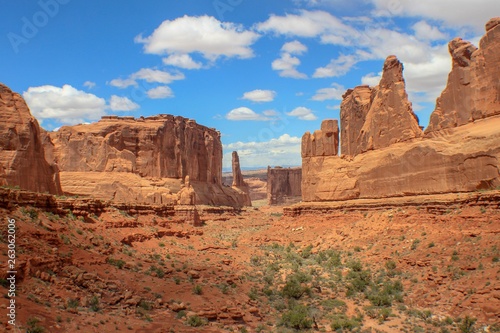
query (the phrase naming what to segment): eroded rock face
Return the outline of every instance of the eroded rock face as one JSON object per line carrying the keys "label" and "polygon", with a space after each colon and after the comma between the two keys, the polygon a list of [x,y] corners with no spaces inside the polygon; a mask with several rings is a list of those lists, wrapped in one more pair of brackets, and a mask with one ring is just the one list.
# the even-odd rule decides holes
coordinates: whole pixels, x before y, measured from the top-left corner
{"label": "eroded rock face", "polygon": [[[56,162],[60,168],[61,182],[64,193],[84,195],[104,200],[161,204],[170,204],[178,201],[182,180],[188,177],[190,185],[187,197],[183,194],[181,202],[187,205],[193,201],[197,204],[222,205],[241,207],[244,203],[239,192],[230,188],[224,188],[221,182],[222,170],[222,147],[219,131],[197,124],[194,120],[168,115],[161,115],[143,118],[107,116],[97,123],[62,127],[59,131],[48,133],[50,140],[44,141],[49,161]],[[196,196],[191,196],[193,190]]]}
{"label": "eroded rock face", "polygon": [[392,197],[474,191],[484,189],[493,189],[500,186],[500,116],[496,116],[453,129],[445,137],[427,138],[410,142],[397,143],[388,147],[364,153],[352,158],[328,157],[311,157],[303,158],[302,201],[332,201],[356,199]]}
{"label": "eroded rock face", "polygon": [[321,128],[320,130],[316,130],[312,135],[308,132],[305,133],[302,138],[302,157],[321,156],[335,156],[338,154],[339,140],[339,134],[338,121],[336,120],[327,119],[322,121]]}
{"label": "eroded rock face", "polygon": [[341,153],[344,155],[355,155],[360,152],[359,145],[359,137],[366,120],[366,116],[370,108],[371,102],[371,96],[372,90],[368,85],[363,85],[353,88],[355,89],[348,89],[343,96],[340,115],[341,121]]}
{"label": "eroded rock face", "polygon": [[268,167],[267,174],[267,196],[269,205],[288,204],[300,201],[301,199],[302,168],[288,168],[276,167],[274,168]]}
{"label": "eroded rock face", "polygon": [[232,186],[246,186],[246,184],[243,179],[243,174],[242,176],[238,153],[234,150],[232,153],[232,167],[233,179]]}
{"label": "eroded rock face", "polygon": [[437,100],[436,107],[431,117],[425,133],[429,133],[440,130],[460,126],[472,121],[492,116],[500,113],[500,66],[500,18],[493,18],[486,25],[486,33],[481,40],[479,49],[470,43],[459,38],[453,39],[449,44],[449,51],[452,58],[452,69],[449,75],[447,84],[441,95]]}
{"label": "eroded rock face", "polygon": [[201,181],[220,184],[222,169],[222,145],[220,139],[220,133],[214,129],[199,125],[195,121],[180,117],[176,117],[169,115],[161,115],[151,117],[135,119],[131,117],[125,117],[121,118],[110,116],[105,117],[97,123],[63,127],[58,131],[49,134],[54,144],[53,154],[62,172],[132,172],[144,177],[173,178],[183,178],[189,175],[192,181]]}
{"label": "eroded rock face", "polygon": [[243,180],[238,153],[234,150],[232,153],[232,171],[233,177],[232,188],[238,191],[239,195],[244,203],[244,206],[251,206],[250,190],[248,184]]}
{"label": "eroded rock face", "polygon": [[413,112],[405,88],[405,82],[403,76],[403,64],[394,56],[389,56],[384,63],[382,78],[379,85],[372,89],[366,86],[359,87],[347,92],[341,105],[342,147],[342,154],[353,156],[371,150],[383,148],[395,143],[409,140],[420,137],[423,135],[416,116]]}
{"label": "eroded rock face", "polygon": [[7,86],[0,84],[0,176],[2,185],[13,186],[18,186],[22,189],[38,192],[47,192],[53,194],[62,194],[59,182],[57,166],[47,163],[41,137],[41,129],[36,119],[31,115],[30,111],[23,98],[18,94],[11,91]]}

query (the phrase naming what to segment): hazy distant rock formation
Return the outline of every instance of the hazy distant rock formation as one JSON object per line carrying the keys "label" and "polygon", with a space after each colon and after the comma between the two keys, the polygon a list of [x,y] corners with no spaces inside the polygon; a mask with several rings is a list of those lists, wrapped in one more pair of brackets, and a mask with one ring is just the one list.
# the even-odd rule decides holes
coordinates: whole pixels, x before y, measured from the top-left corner
{"label": "hazy distant rock formation", "polygon": [[301,199],[302,168],[288,168],[276,167],[274,168],[268,167],[267,172],[267,197],[269,205],[288,204],[300,201]]}
{"label": "hazy distant rock formation", "polygon": [[243,180],[238,153],[236,151],[232,151],[232,173],[233,175],[232,188],[240,192],[240,196],[242,197],[242,201],[244,202],[244,206],[252,206],[250,195],[250,190],[248,184]]}
{"label": "hazy distant rock formation", "polygon": [[362,86],[349,90],[344,94],[341,106],[341,118],[342,136],[341,140],[342,154],[353,156],[367,151],[386,147],[397,142],[407,141],[423,135],[416,116],[413,112],[405,88],[405,82],[403,76],[403,64],[394,56],[389,56],[384,63],[382,78],[379,85],[373,88]]}
{"label": "hazy distant rock formation", "polygon": [[17,93],[12,92],[7,86],[0,84],[0,184],[38,192],[47,192],[53,194],[61,194],[61,187],[59,183],[57,165],[49,165],[45,159],[45,154],[41,139],[41,130],[37,121],[31,114],[30,111],[23,98]]}
{"label": "hazy distant rock formation", "polygon": [[[176,202],[184,179],[188,178],[190,188],[194,191],[196,204],[224,205],[236,207],[242,207],[245,203],[239,192],[222,185],[222,147],[219,131],[197,124],[194,120],[168,115],[161,115],[145,118],[106,116],[97,123],[62,127],[59,131],[48,133],[53,145],[46,144],[47,158],[59,165],[62,185],[64,192],[89,196],[102,199],[126,202],[130,201],[161,204]],[[189,200],[183,197],[182,201]]]}
{"label": "hazy distant rock formation", "polygon": [[[412,110],[406,94],[401,64],[393,55],[386,59],[381,83],[376,87],[360,86],[346,92],[341,105],[341,157],[311,155],[310,134],[304,134],[302,150],[302,201],[325,201],[463,192],[500,187],[500,17],[489,21],[486,27],[487,33],[481,40],[479,49],[457,38],[450,42],[450,50],[453,60],[453,66],[447,86],[438,100],[425,137]],[[448,130],[437,134],[440,129]]]}
{"label": "hazy distant rock formation", "polygon": [[500,18],[493,18],[486,25],[486,35],[481,38],[479,49],[470,43],[459,38],[453,39],[449,44],[449,49],[452,59],[452,69],[449,75],[446,87],[437,101],[435,109],[431,116],[426,133],[430,133],[439,130],[460,126],[472,121],[495,115],[500,113]]}
{"label": "hazy distant rock formation", "polygon": [[312,135],[308,132],[305,133],[302,138],[302,157],[319,156],[335,156],[338,154],[339,140],[339,135],[338,120],[327,119],[322,121],[320,130],[316,130]]}

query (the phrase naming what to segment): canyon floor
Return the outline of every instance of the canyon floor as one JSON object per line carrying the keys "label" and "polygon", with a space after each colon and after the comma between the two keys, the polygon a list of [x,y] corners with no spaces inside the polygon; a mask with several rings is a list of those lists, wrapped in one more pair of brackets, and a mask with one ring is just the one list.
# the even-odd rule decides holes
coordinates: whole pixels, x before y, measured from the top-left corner
{"label": "canyon floor", "polygon": [[[295,217],[283,215],[283,207],[270,207],[256,201],[256,207],[217,215],[202,215],[203,227],[169,223],[169,219],[155,216],[135,216],[123,211],[110,211],[84,219],[71,214],[57,215],[27,206],[0,210],[0,216],[16,220],[17,268],[16,327],[7,324],[3,314],[0,331],[25,332],[288,332],[298,331],[409,332],[500,332],[500,210],[489,207],[447,205],[447,209],[433,210],[417,203],[407,207],[344,211],[340,209],[322,214],[305,214]],[[0,258],[2,262],[7,262],[7,225],[2,223]],[[6,296],[9,283],[2,277],[0,290]],[[4,297],[1,303],[2,312],[6,310],[8,300]]]}

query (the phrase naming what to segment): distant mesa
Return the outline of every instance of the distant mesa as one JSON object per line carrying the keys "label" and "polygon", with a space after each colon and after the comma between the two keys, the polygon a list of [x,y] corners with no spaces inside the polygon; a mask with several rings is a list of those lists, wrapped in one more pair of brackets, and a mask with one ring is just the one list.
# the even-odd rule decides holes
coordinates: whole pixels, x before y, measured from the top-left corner
{"label": "distant mesa", "polygon": [[267,172],[267,199],[269,205],[287,205],[301,201],[302,191],[301,193],[302,173],[302,168],[298,167],[292,168],[284,168],[279,166],[273,167],[275,168],[268,167]]}
{"label": "distant mesa", "polygon": [[333,201],[363,198],[376,198],[461,192],[500,187],[500,83],[500,18],[494,18],[486,24],[486,35],[481,39],[479,48],[457,37],[448,44],[453,63],[446,88],[438,99],[427,129],[423,132],[406,93],[402,63],[394,56],[389,56],[384,63],[382,78],[378,86],[372,88],[365,85],[350,89],[343,95],[340,114],[340,150],[341,156],[337,156],[338,142],[335,128],[327,131],[335,139],[325,140],[324,129],[335,124],[336,120],[325,120],[321,126],[321,130],[304,134],[302,141],[302,195],[304,201]]}
{"label": "distant mesa", "polygon": [[240,189],[222,186],[222,145],[219,131],[197,124],[194,120],[163,114],[150,117],[129,117],[105,116],[97,123],[64,126],[56,132],[44,132],[31,115],[26,103],[19,94],[14,93],[4,85],[0,85],[0,181],[2,185],[38,192],[75,195],[116,202],[132,202],[144,204],[191,204],[239,207],[251,204],[248,194]]}

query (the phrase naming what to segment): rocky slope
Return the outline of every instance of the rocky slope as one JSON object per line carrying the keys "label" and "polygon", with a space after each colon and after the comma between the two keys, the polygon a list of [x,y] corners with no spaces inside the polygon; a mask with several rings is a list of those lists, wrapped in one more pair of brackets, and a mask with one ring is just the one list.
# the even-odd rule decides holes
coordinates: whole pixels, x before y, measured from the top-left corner
{"label": "rocky slope", "polygon": [[54,194],[61,194],[61,188],[59,182],[57,166],[53,164],[49,164],[45,159],[45,152],[42,143],[40,126],[35,118],[31,115],[30,111],[23,98],[18,94],[11,91],[7,86],[0,84],[0,184],[38,192],[46,192]]}
{"label": "rocky slope", "polygon": [[435,110],[431,116],[426,133],[430,133],[438,130],[456,127],[478,119],[500,114],[500,105],[499,101],[500,87],[498,80],[500,76],[500,18],[493,18],[486,25],[486,33],[480,41],[479,48],[460,38],[453,39],[449,44],[449,49],[452,59],[452,69],[448,77],[447,86],[438,99]]}
{"label": "rocky slope", "polygon": [[141,202],[146,203],[175,203],[183,181],[187,175],[196,195],[195,203],[200,204],[227,205],[236,207],[246,205],[246,199],[238,191],[222,186],[222,147],[219,131],[196,124],[194,120],[168,115],[142,118],[107,116],[97,123],[63,127],[58,131],[47,134],[53,144],[46,144],[47,156],[59,165],[62,188],[66,193],[90,196],[104,200]]}

